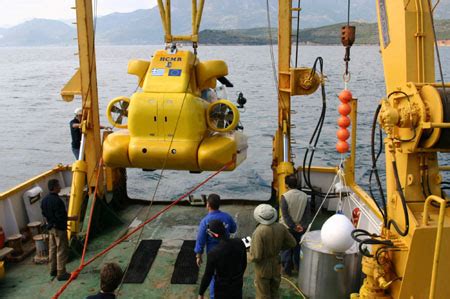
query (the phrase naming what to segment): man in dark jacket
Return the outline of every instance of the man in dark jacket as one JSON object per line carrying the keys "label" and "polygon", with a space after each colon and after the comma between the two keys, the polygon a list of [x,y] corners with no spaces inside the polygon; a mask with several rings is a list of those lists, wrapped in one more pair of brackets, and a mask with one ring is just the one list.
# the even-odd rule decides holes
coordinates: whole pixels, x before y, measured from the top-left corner
{"label": "man in dark jacket", "polygon": [[77,161],[79,158],[80,149],[82,136],[81,125],[82,112],[82,108],[76,108],[74,112],[75,116],[70,122],[70,129],[72,141],[71,143],[72,151]]}
{"label": "man in dark jacket", "polygon": [[216,299],[242,299],[243,277],[247,264],[246,248],[241,239],[230,239],[223,222],[219,220],[211,220],[208,225],[207,233],[212,237],[220,241],[207,255],[207,260],[205,272],[200,285],[199,294],[199,299],[204,299],[204,293],[208,287],[213,276],[215,276],[214,294]]}
{"label": "man in dark jacket", "polygon": [[[218,220],[222,222],[225,226],[227,234],[235,233],[237,229],[237,226],[232,216],[225,212],[220,211],[220,196],[216,194],[210,194],[207,199],[206,208],[207,206],[208,213],[201,221],[199,226],[197,238],[196,243],[194,250],[196,254],[196,261],[198,266],[200,267],[202,263],[202,256],[205,246],[206,248],[206,252],[209,253],[219,242],[218,238],[213,238],[207,234],[207,227],[208,223],[212,220]],[[214,277],[211,281],[210,290],[210,299],[214,299],[214,284],[215,282]]]}
{"label": "man in dark jacket", "polygon": [[68,254],[67,223],[68,220],[76,220],[77,217],[68,217],[66,208],[64,202],[58,195],[61,189],[58,179],[52,179],[48,181],[48,188],[50,192],[47,196],[45,196],[41,203],[42,214],[45,218],[47,222],[47,228],[49,232],[49,251],[51,266],[50,276],[57,276],[58,281],[68,280],[71,274],[66,272],[66,265],[68,258]]}

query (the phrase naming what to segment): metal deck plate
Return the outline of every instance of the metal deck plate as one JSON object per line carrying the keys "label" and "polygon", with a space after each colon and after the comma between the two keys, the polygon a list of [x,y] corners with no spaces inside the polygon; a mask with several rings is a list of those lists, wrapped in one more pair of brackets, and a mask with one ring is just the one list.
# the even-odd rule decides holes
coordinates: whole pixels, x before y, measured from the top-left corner
{"label": "metal deck plate", "polygon": [[125,275],[123,282],[126,283],[142,283],[145,279],[155,259],[162,242],[162,240],[142,240],[133,255]]}
{"label": "metal deck plate", "polygon": [[196,259],[194,249],[196,240],[185,240],[182,245],[181,249],[178,255],[175,263],[175,267],[173,272],[171,280],[171,284],[196,284],[197,282],[199,269],[196,263]]}

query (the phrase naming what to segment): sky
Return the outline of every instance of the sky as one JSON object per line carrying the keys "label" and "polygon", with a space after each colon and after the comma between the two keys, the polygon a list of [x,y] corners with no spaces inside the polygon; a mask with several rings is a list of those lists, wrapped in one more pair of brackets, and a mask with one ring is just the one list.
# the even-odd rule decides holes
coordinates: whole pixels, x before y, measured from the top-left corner
{"label": "sky", "polygon": [[[71,9],[75,4],[75,0],[0,0],[0,27],[9,27],[34,18],[41,18],[63,20],[68,20],[75,19],[75,11]],[[147,9],[156,5],[156,0],[97,0],[97,12],[98,16],[101,16],[115,12],[130,12],[139,9]]]}

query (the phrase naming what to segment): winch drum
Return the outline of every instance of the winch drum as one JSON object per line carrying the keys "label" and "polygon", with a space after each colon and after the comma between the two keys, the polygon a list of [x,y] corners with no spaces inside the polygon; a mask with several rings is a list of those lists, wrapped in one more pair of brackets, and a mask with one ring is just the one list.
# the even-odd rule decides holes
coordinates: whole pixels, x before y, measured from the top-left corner
{"label": "winch drum", "polygon": [[[447,123],[450,122],[450,92],[447,88],[445,91],[441,88],[437,88],[437,90],[441,98],[443,109],[443,122]],[[450,149],[450,129],[441,129],[441,134],[439,140],[432,148]]]}

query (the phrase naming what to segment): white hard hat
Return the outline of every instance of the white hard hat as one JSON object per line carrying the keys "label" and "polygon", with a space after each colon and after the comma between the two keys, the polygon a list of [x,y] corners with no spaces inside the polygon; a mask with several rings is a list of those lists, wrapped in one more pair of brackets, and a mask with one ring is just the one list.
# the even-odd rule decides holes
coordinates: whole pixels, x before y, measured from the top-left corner
{"label": "white hard hat", "polygon": [[255,220],[261,224],[269,225],[275,222],[277,218],[277,212],[271,205],[267,204],[260,204],[255,208],[254,212],[254,216]]}
{"label": "white hard hat", "polygon": [[74,114],[77,115],[82,115],[82,108],[77,108],[74,110]]}

